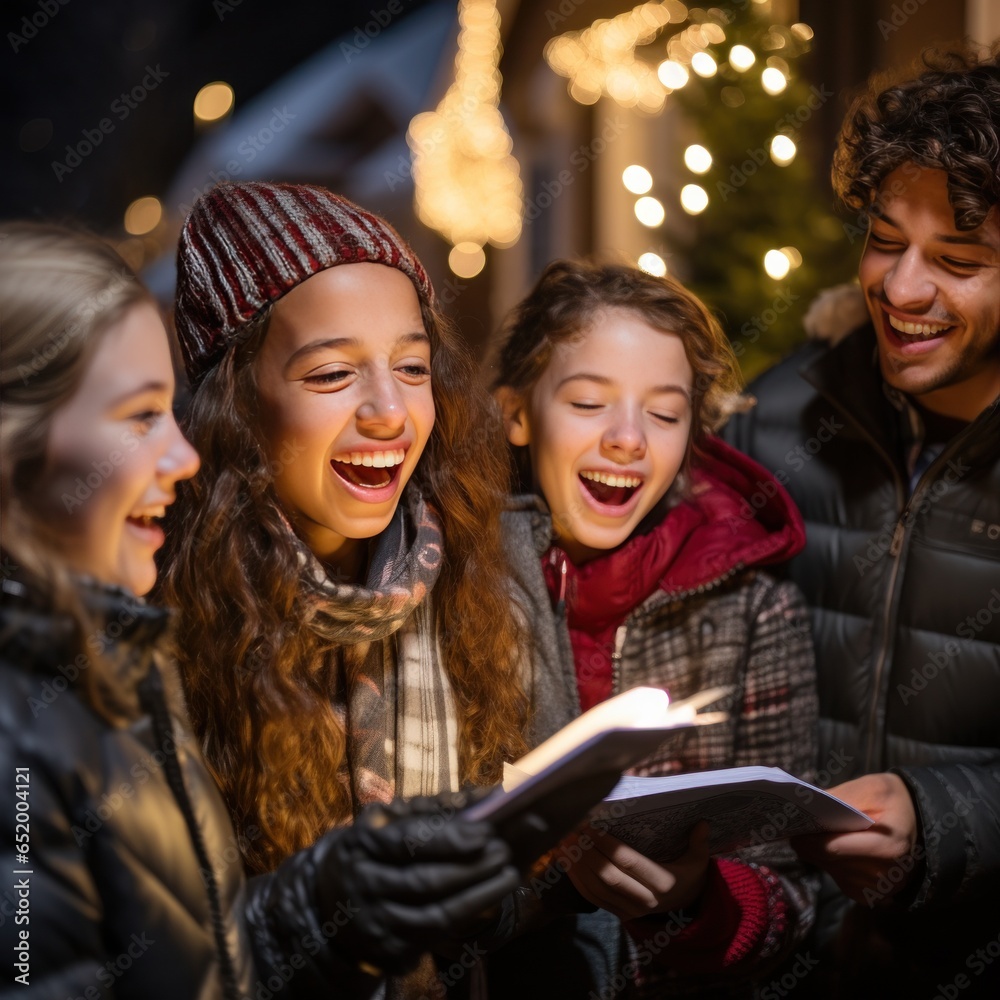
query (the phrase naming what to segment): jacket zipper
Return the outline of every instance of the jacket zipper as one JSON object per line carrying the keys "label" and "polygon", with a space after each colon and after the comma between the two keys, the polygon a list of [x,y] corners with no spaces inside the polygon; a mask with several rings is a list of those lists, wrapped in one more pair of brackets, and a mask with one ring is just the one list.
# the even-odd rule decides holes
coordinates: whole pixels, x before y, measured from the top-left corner
{"label": "jacket zipper", "polygon": [[[949,462],[958,449],[954,441],[951,447],[944,449],[925,471],[916,484],[911,496],[902,505],[890,545],[889,554],[894,560],[886,593],[883,621],[884,635],[875,671],[872,703],[869,721],[868,744],[866,750],[865,773],[870,773],[877,767],[881,770],[886,762],[877,757],[876,723],[879,707],[883,700],[881,688],[882,678],[890,646],[893,644],[894,630],[890,631],[893,617],[892,611],[899,571],[903,561],[902,556],[910,520],[915,520],[916,514],[911,517],[910,511],[916,509],[930,482],[935,479],[940,468]],[[896,472],[897,484],[899,478]]]}
{"label": "jacket zipper", "polygon": [[[611,659],[612,671],[612,684],[611,695],[620,694],[622,654],[628,631],[629,622],[640,616],[634,611],[616,631]],[[730,579],[744,568],[744,563],[738,563],[718,577],[692,588],[683,591],[667,593],[667,597],[672,603],[683,600],[689,597],[706,593]]]}

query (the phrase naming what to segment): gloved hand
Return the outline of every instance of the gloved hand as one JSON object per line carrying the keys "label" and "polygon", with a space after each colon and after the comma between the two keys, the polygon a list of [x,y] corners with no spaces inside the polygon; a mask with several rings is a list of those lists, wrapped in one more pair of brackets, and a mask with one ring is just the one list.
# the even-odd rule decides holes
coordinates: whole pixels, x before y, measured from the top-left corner
{"label": "gloved hand", "polygon": [[348,918],[336,935],[335,950],[391,973],[400,973],[415,965],[420,955],[442,940],[476,929],[484,912],[518,885],[518,871],[510,862],[510,851],[488,823],[470,821],[457,814],[471,800],[466,793],[449,793],[366,807],[351,826],[331,830],[313,848],[317,884],[315,888],[320,920],[339,914]]}

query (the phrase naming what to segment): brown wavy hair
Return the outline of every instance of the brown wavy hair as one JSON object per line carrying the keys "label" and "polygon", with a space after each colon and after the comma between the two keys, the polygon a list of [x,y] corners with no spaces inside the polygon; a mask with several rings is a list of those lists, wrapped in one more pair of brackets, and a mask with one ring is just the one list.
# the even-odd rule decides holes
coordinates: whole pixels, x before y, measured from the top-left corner
{"label": "brown wavy hair", "polygon": [[[345,759],[347,737],[332,705],[337,688],[335,658],[303,622],[306,616],[296,545],[286,526],[259,437],[254,358],[268,330],[269,308],[243,329],[241,338],[206,375],[193,395],[184,430],[203,458],[200,474],[180,487],[168,533],[164,598],[183,609],[178,626],[179,657],[193,723],[230,807],[249,868],[265,872],[351,814],[350,793],[339,778]],[[500,425],[468,351],[444,316],[422,300],[423,321],[431,343],[432,390],[436,411],[435,425],[412,480],[442,520],[446,554],[434,594],[445,667],[454,691],[460,726],[459,760],[462,781],[487,785],[502,779],[502,763],[523,754],[527,700],[519,677],[519,652],[524,640],[512,607],[506,556],[501,543],[500,518],[507,486],[506,451]]]}
{"label": "brown wavy hair", "polygon": [[[679,335],[693,372],[692,403],[692,429],[676,492],[682,492],[687,481],[692,458],[703,438],[721,426],[731,413],[743,406],[742,381],[736,357],[719,323],[700,299],[671,277],[657,277],[627,264],[568,260],[550,262],[530,293],[515,307],[504,326],[492,389],[509,388],[525,399],[545,371],[557,344],[576,340],[592,326],[597,312],[607,308],[631,309],[654,328]],[[515,467],[523,488],[531,488],[527,448],[514,448]]]}
{"label": "brown wavy hair", "polygon": [[875,76],[853,102],[839,136],[832,171],[833,188],[847,207],[856,210],[870,210],[885,177],[906,162],[945,171],[957,230],[969,230],[980,226],[991,209],[1000,202],[1000,41],[996,41],[987,56],[969,45],[943,51],[927,50],[920,59],[923,72],[901,82],[885,75]]}

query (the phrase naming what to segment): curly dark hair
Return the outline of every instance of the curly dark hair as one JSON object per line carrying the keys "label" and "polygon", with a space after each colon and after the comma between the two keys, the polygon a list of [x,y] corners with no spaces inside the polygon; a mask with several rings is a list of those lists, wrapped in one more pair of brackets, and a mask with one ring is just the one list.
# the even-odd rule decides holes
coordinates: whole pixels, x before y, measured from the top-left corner
{"label": "curly dark hair", "polygon": [[993,43],[988,55],[971,46],[925,51],[918,64],[924,71],[903,81],[877,75],[854,101],[840,133],[832,168],[833,189],[850,209],[870,211],[882,182],[892,171],[907,162],[947,172],[949,196],[958,230],[971,230],[981,225],[992,208],[1000,202],[1000,40]]}

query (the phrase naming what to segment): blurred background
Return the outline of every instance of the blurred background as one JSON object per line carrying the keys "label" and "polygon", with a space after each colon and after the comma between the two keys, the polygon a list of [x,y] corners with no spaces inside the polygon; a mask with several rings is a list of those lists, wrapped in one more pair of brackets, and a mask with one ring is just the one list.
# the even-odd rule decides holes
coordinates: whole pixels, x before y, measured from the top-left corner
{"label": "blurred background", "polygon": [[853,276],[863,239],[863,224],[836,209],[829,182],[829,160],[850,93],[874,71],[905,71],[924,48],[968,38],[985,44],[1000,36],[998,0],[734,0],[702,8],[676,0],[636,4],[621,0],[153,0],[33,0],[3,4],[1,216],[80,221],[111,240],[169,308],[174,282],[173,254],[181,221],[195,198],[221,180],[260,179],[320,183],[389,219],[415,247],[431,273],[443,304],[481,357],[504,316],[553,257],[596,254],[629,260],[655,273],[670,272],[699,292],[721,317],[748,376],[778,359],[802,338],[801,317],[818,290]]}

